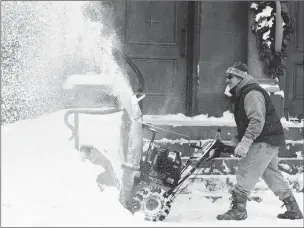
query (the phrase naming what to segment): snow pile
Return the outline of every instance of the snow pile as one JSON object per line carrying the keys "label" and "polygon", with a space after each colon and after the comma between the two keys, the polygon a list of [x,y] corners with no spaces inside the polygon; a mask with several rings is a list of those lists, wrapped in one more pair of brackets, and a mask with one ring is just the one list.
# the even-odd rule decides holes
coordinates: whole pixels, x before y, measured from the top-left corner
{"label": "snow pile", "polygon": [[[8,125],[2,126],[2,224],[13,226],[86,226],[88,223],[96,226],[102,224],[113,224],[113,220],[119,225],[125,225],[120,221],[134,219],[128,211],[124,210],[118,200],[118,191],[115,189],[106,189],[106,194],[101,194],[96,184],[96,176],[103,171],[102,167],[92,165],[89,161],[84,161],[82,155],[74,149],[72,141],[68,141],[70,134],[67,127],[63,123],[63,113],[59,112],[50,116],[46,115],[35,121],[27,120]],[[121,220],[115,221],[116,211],[120,211]],[[110,209],[104,206],[111,203]]]}

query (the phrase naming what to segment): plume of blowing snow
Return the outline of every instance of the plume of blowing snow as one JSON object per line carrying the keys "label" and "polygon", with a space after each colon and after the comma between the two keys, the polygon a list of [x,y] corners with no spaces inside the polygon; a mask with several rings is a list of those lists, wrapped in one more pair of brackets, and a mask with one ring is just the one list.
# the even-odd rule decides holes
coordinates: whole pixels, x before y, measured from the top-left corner
{"label": "plume of blowing snow", "polygon": [[[106,78],[114,78],[116,85],[116,92],[123,103],[125,96],[129,96],[132,92],[128,83],[113,57],[112,50],[116,44],[115,34],[108,25],[110,21],[104,21],[106,13],[100,2],[86,2],[76,1],[72,2],[60,1],[25,2],[15,1],[1,1],[1,49],[2,53],[1,64],[1,78],[2,92],[1,113],[2,123],[10,123],[21,119],[34,118],[46,112],[54,111],[66,106],[62,86],[68,75],[75,74],[82,74],[92,71],[102,75]],[[99,18],[93,17],[98,12]]]}

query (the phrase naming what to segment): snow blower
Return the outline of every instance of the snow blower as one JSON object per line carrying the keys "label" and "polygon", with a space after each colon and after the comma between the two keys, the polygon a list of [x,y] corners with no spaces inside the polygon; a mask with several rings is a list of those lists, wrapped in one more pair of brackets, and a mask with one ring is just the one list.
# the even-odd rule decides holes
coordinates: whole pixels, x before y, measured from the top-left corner
{"label": "snow blower", "polygon": [[[182,153],[178,151],[171,150],[167,148],[156,145],[155,140],[156,130],[169,131],[143,122],[141,109],[142,105],[139,101],[145,97],[143,76],[136,66],[128,56],[116,50],[116,55],[120,55],[130,66],[138,77],[139,83],[139,88],[138,93],[134,93],[129,101],[125,102],[123,106],[118,102],[114,94],[105,92],[113,85],[105,84],[87,85],[86,81],[89,76],[94,77],[94,81],[101,82],[102,75],[73,75],[68,78],[63,88],[70,94],[72,105],[68,104],[69,109],[65,114],[64,121],[72,133],[71,139],[75,139],[75,148],[83,152],[92,163],[100,165],[106,170],[98,176],[96,180],[99,186],[105,185],[118,187],[121,204],[133,213],[139,212],[143,212],[146,220],[157,221],[164,220],[169,214],[173,200],[192,182],[186,184],[186,180],[208,162],[224,153],[233,154],[234,148],[223,144],[220,140],[208,140],[202,145],[191,144],[188,136],[173,132],[169,133],[177,134],[189,140],[189,146],[198,149],[197,154],[203,154],[199,157],[191,156],[184,162],[181,157]],[[85,123],[80,123],[81,116],[88,115],[100,116],[117,113],[122,112],[120,133],[121,135],[119,146],[121,149],[119,151],[122,162],[122,178],[118,178],[111,161],[106,151],[100,151],[96,145],[89,145],[81,143],[80,134],[80,125]],[[93,98],[100,97],[98,101],[111,101],[112,108],[104,110],[102,102],[92,105],[91,96],[85,96],[94,92],[98,93]],[[147,151],[143,151],[143,129],[152,132],[152,137]],[[69,116],[73,116],[73,123],[69,122]],[[101,105],[103,109],[95,109]]]}
{"label": "snow blower", "polygon": [[[185,182],[195,171],[199,171],[206,163],[215,158],[221,156],[221,153],[232,154],[234,151],[234,147],[225,145],[219,140],[208,140],[202,145],[197,145],[194,143],[189,143],[190,147],[198,149],[197,153],[202,154],[200,157],[192,156],[188,158],[185,162],[182,161],[181,152],[169,150],[168,148],[157,146],[154,141],[157,132],[156,129],[167,131],[167,130],[147,124],[143,123],[144,128],[152,132],[152,137],[147,151],[143,154],[140,166],[140,176],[135,177],[132,195],[127,206],[132,213],[140,212],[144,213],[146,220],[155,221],[162,221],[167,217],[170,211],[172,202],[178,194],[182,193],[185,188],[188,187],[191,182],[185,184]],[[170,132],[174,134],[178,134],[180,133]]]}
{"label": "snow blower", "polygon": [[[95,164],[100,165],[106,170],[95,179],[99,187],[105,186],[114,186],[119,190],[120,200],[123,206],[133,213],[140,212],[144,213],[146,220],[155,221],[162,221],[167,217],[170,211],[172,202],[191,182],[186,184],[186,180],[210,161],[215,158],[221,156],[221,153],[232,154],[235,148],[223,144],[220,140],[212,139],[208,140],[203,144],[198,145],[191,143],[188,136],[179,133],[166,130],[143,122],[141,112],[138,103],[145,96],[141,94],[139,99],[135,94],[131,100],[131,108],[130,115],[123,109],[96,110],[87,108],[85,109],[71,109],[66,112],[64,117],[66,125],[70,128],[73,133],[71,139],[75,138],[75,148],[85,153],[87,158]],[[100,151],[95,145],[80,145],[79,140],[79,115],[104,115],[116,113],[117,112],[123,112],[122,118],[121,135],[121,145],[124,149],[122,155],[124,162],[122,165],[123,174],[120,180],[117,175],[111,161],[106,152]],[[179,135],[189,140],[189,146],[198,150],[197,153],[202,156],[191,156],[185,161],[182,160],[180,151],[172,150],[157,145],[155,141],[157,130],[165,131],[170,133]],[[153,133],[147,150],[143,151],[143,132],[145,129]],[[69,123],[68,119],[71,114],[74,114],[74,124]]]}

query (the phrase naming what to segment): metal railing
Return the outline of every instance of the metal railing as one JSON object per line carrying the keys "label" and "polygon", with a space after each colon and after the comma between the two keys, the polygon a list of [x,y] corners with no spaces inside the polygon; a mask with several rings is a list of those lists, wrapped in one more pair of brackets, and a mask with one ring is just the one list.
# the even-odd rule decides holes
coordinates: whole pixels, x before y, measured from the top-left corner
{"label": "metal railing", "polygon": [[[72,133],[71,138],[70,136],[69,140],[75,139],[75,147],[78,151],[80,149],[79,146],[79,114],[99,115],[104,115],[111,114],[123,111],[124,113],[125,109],[118,109],[100,110],[80,109],[71,109],[67,111],[64,116],[64,121],[65,123],[71,131]],[[70,115],[71,115],[74,114],[74,122],[75,123],[71,124],[68,119]]]}

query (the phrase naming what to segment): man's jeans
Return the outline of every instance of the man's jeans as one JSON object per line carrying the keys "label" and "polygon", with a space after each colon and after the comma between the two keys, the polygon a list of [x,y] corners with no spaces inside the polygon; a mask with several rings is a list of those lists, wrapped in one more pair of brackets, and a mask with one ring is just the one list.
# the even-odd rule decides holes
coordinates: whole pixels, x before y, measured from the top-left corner
{"label": "man's jeans", "polygon": [[244,196],[248,197],[251,191],[259,180],[260,176],[268,186],[281,201],[286,198],[292,194],[288,184],[284,179],[278,167],[278,157],[279,147],[275,147],[270,145],[266,143],[253,143],[250,148],[246,156],[240,160],[236,174],[236,178],[237,182],[232,191],[234,191]]}

